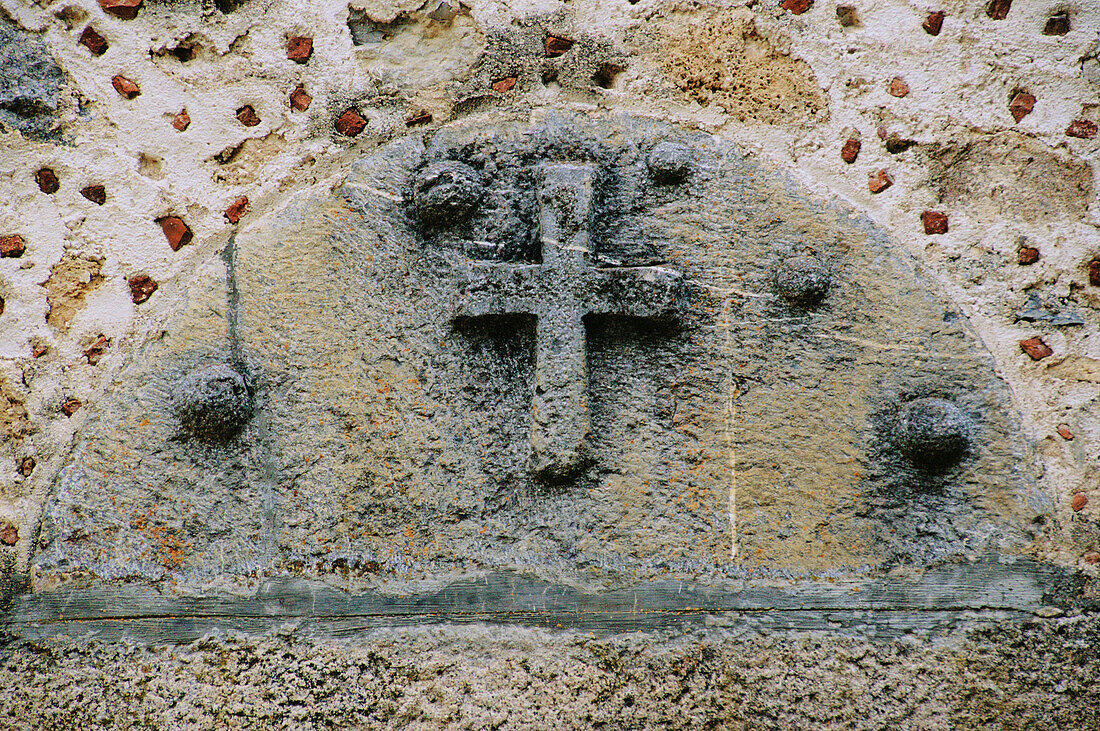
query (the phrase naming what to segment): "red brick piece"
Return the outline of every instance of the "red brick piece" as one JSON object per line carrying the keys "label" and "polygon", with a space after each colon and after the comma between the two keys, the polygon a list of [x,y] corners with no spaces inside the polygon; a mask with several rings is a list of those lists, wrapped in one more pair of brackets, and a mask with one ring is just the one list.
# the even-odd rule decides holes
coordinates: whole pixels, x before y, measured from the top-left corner
{"label": "red brick piece", "polygon": [[158,288],[158,283],[147,275],[137,275],[128,279],[128,284],[131,290],[132,300],[134,304],[140,304],[146,301]]}
{"label": "red brick piece", "polygon": [[241,124],[247,127],[252,127],[257,126],[260,122],[260,120],[254,109],[251,105],[246,105],[236,110],[236,117]]}
{"label": "red brick piece", "polygon": [[313,37],[295,36],[288,39],[287,48],[287,58],[301,64],[306,63],[311,57],[313,50]]}
{"label": "red brick piece", "polygon": [[1031,94],[1027,92],[1019,92],[1014,96],[1009,105],[1009,110],[1016,122],[1020,122],[1024,117],[1032,111],[1037,99]]}
{"label": "red brick piece", "polygon": [[92,202],[101,206],[105,204],[106,198],[106,193],[104,185],[94,184],[85,187],[80,191],[83,197]]}
{"label": "red brick piece", "polygon": [[136,17],[139,9],[143,5],[143,0],[98,0],[100,7],[106,12],[119,18],[126,20],[130,20]]}
{"label": "red brick piece", "polygon": [[1067,424],[1060,424],[1057,428],[1057,432],[1064,440],[1069,441],[1074,440],[1074,435]]}
{"label": "red brick piece", "polygon": [[808,11],[813,6],[814,0],[783,0],[781,7],[789,11],[794,15],[800,15]]}
{"label": "red brick piece", "polygon": [[131,99],[135,98],[141,94],[140,87],[134,82],[121,75],[117,75],[112,78],[112,83],[117,93],[127,99]]}
{"label": "red brick piece", "polygon": [[[48,352],[48,347],[44,345],[37,345],[32,348],[32,357],[37,358],[41,357]],[[2,311],[2,307],[0,307],[0,311]]]}
{"label": "red brick piece", "polygon": [[32,456],[28,456],[21,461],[19,469],[20,473],[25,477],[29,477],[33,472],[37,464],[35,458]]}
{"label": "red brick piece", "polygon": [[412,115],[406,119],[406,126],[411,127],[430,123],[434,117],[429,113],[423,111]]}
{"label": "red brick piece", "polygon": [[1052,349],[1038,336],[1020,341],[1021,350],[1029,356],[1032,360],[1037,361],[1041,360],[1053,354]]}
{"label": "red brick piece", "polygon": [[16,234],[14,235],[0,236],[0,257],[9,258],[18,258],[25,252],[25,242],[22,236]]}
{"label": "red brick piece", "polygon": [[929,14],[921,26],[929,35],[936,36],[940,34],[945,16],[945,11],[936,11]]}
{"label": "red brick piece", "polygon": [[1100,259],[1094,259],[1088,263],[1088,277],[1090,285],[1095,286],[1100,286]]}
{"label": "red brick piece", "polygon": [[101,56],[108,50],[109,45],[105,38],[102,36],[89,25],[85,28],[80,37],[79,43],[87,48],[94,56]]}
{"label": "red brick piece", "polygon": [[192,240],[193,236],[191,231],[187,225],[181,218],[174,216],[168,216],[156,219],[173,251],[177,251],[183,246],[189,244]]}
{"label": "red brick piece", "polygon": [[548,36],[544,42],[545,53],[547,57],[557,57],[562,55],[569,51],[574,44],[574,41],[565,38],[553,36]]}
{"label": "red brick piece", "polygon": [[947,216],[941,212],[927,210],[921,213],[921,220],[926,234],[930,235],[947,233],[949,229]]}
{"label": "red brick piece", "polygon": [[1021,265],[1030,265],[1036,263],[1040,258],[1040,253],[1038,249],[1033,247],[1021,246],[1018,251],[1018,263]]}
{"label": "red brick piece", "polygon": [[1088,497],[1082,493],[1077,493],[1072,496],[1070,504],[1071,509],[1075,512],[1079,512],[1084,509],[1088,503]]}
{"label": "red brick piece", "polygon": [[907,96],[910,90],[907,84],[899,77],[895,77],[890,83],[888,91],[890,95],[900,98]]}
{"label": "red brick piece", "polygon": [[290,101],[291,107],[297,111],[306,111],[309,107],[312,101],[311,95],[305,90],[303,86],[298,86],[290,95]]}
{"label": "red brick piece", "polygon": [[880,169],[875,175],[870,178],[869,183],[869,189],[872,194],[877,194],[891,187],[893,183],[892,177],[884,169]]}
{"label": "red brick piece", "polygon": [[82,406],[82,402],[74,398],[69,398],[62,403],[60,407],[61,410],[65,415],[70,417],[78,411]]}
{"label": "red brick piece", "polygon": [[1067,13],[1059,13],[1050,17],[1044,27],[1042,34],[1049,36],[1059,36],[1066,35],[1070,29],[1070,22]]}
{"label": "red brick piece", "polygon": [[191,121],[191,119],[186,109],[184,109],[175,116],[172,122],[172,125],[177,131],[181,132],[187,129]]}
{"label": "red brick piece", "polygon": [[109,343],[108,339],[104,335],[100,334],[94,342],[82,352],[91,366],[96,366],[105,354]]}
{"label": "red brick piece", "polygon": [[348,109],[339,117],[335,123],[335,127],[337,131],[346,136],[353,137],[361,133],[366,127],[366,120],[354,109]]}
{"label": "red brick piece", "polygon": [[516,85],[517,81],[517,77],[506,77],[493,82],[491,87],[494,92],[503,93],[512,90]]}
{"label": "red brick piece", "polygon": [[36,182],[41,192],[48,194],[56,193],[59,188],[59,181],[53,170],[49,168],[42,168],[36,172],[35,177]]}
{"label": "red brick piece", "polygon": [[860,140],[853,138],[849,138],[842,147],[840,155],[844,162],[850,164],[854,163],[858,156],[861,148],[861,144]]}
{"label": "red brick piece", "polygon": [[1094,565],[1100,562],[1100,552],[1092,551],[1088,551],[1083,556],[1083,560],[1090,565]]}
{"label": "red brick piece", "polygon": [[1,529],[0,527],[0,543],[11,547],[17,543],[19,538],[18,529],[13,525],[9,523],[5,523]]}
{"label": "red brick piece", "polygon": [[1065,133],[1068,136],[1085,139],[1091,139],[1097,136],[1098,128],[1097,123],[1087,120],[1075,120],[1070,124]]}
{"label": "red brick piece", "polygon": [[233,224],[238,223],[245,213],[251,210],[249,201],[246,196],[242,196],[234,201],[225,211],[224,214],[229,221]]}
{"label": "red brick piece", "polygon": [[986,8],[986,13],[989,18],[996,20],[1002,20],[1006,18],[1010,10],[1012,0],[990,0]]}

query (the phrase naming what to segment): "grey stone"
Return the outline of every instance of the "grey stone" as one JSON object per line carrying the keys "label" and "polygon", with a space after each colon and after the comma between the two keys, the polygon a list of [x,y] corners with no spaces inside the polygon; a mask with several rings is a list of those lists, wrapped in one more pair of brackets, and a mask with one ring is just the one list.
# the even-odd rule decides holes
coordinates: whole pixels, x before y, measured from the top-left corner
{"label": "grey stone", "polygon": [[949,401],[940,398],[928,397],[913,400],[905,404],[898,412],[894,439],[899,449],[910,459],[922,467],[933,469],[948,466],[963,458],[970,450],[974,425],[971,419],[957,406]]}
{"label": "grey stone", "polygon": [[824,263],[816,256],[804,254],[785,258],[776,269],[775,278],[776,287],[781,296],[793,304],[804,307],[811,307],[819,303],[827,294],[831,281],[831,273]]}
{"label": "grey stone", "polygon": [[215,441],[229,439],[236,435],[252,416],[253,407],[252,392],[244,375],[236,368],[229,364],[198,367],[182,378],[174,394],[176,413],[184,430],[197,438]]}
{"label": "grey stone", "polygon": [[485,195],[485,189],[479,173],[468,165],[453,160],[429,165],[418,177],[412,193],[412,208],[419,219],[429,226],[444,226],[460,222],[466,219]]}
{"label": "grey stone", "polygon": [[45,44],[33,34],[21,30],[0,15],[0,87],[0,123],[18,130],[33,140],[49,137],[55,125],[64,78],[62,72],[48,51]]}
{"label": "grey stone", "polygon": [[692,159],[692,150],[687,146],[671,142],[662,142],[654,147],[650,152],[647,158],[647,166],[654,180],[663,184],[670,184],[682,182],[691,171]]}

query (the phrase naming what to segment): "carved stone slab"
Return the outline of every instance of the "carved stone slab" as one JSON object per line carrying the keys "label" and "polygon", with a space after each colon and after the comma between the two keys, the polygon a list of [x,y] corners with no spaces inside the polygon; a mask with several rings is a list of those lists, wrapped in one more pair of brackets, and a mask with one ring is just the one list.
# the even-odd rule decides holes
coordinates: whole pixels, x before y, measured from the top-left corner
{"label": "carved stone slab", "polygon": [[936,563],[1025,554],[1047,503],[1032,487],[1032,458],[1014,425],[1009,394],[962,316],[880,231],[841,206],[820,202],[718,139],[640,120],[553,117],[534,124],[457,125],[429,139],[400,138],[361,160],[331,196],[303,200],[236,239],[185,294],[164,336],[146,344],[90,422],[48,509],[35,575],[39,589],[73,581],[151,584],[189,593],[246,590],[267,576],[296,577],[357,595],[426,595],[487,573],[588,595],[661,585],[709,587],[728,604],[748,579],[769,582],[802,581],[904,577]]}

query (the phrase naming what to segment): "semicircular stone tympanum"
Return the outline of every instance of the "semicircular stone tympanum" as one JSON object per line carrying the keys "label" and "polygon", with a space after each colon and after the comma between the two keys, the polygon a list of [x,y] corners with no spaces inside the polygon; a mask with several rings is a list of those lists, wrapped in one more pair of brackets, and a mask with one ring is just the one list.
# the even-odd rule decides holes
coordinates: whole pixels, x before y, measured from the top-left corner
{"label": "semicircular stone tympanum", "polygon": [[[172,336],[143,347],[84,431],[50,503],[35,571],[43,577],[79,570],[103,580],[246,583],[257,570],[331,583],[344,590],[414,594],[484,571],[598,592],[649,582],[688,581],[725,589],[746,577],[864,576],[896,566],[925,566],[962,556],[1025,553],[1032,521],[1043,510],[1004,387],[976,336],[908,256],[869,221],[798,190],[782,176],[716,138],[630,118],[551,118],[536,126],[466,123],[393,141],[358,161],[334,193],[300,201],[239,236],[203,271],[168,330]],[[225,375],[212,399],[233,411],[180,420],[180,391],[195,372]]]}

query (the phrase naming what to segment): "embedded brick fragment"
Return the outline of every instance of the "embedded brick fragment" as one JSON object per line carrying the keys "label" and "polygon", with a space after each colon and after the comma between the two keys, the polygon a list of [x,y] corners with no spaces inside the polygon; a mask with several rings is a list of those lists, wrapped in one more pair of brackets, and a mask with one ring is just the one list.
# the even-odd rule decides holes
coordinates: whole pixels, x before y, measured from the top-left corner
{"label": "embedded brick fragment", "polygon": [[927,210],[921,213],[921,220],[926,234],[930,235],[947,233],[949,229],[948,224],[948,218],[944,213],[936,211]]}
{"label": "embedded brick fragment", "polygon": [[996,20],[1002,20],[1006,18],[1010,10],[1012,0],[990,0],[986,8],[986,13],[989,18]]}
{"label": "embedded brick fragment", "polygon": [[940,34],[945,16],[945,11],[936,11],[929,14],[921,26],[929,35],[936,36]]}
{"label": "embedded brick fragment", "polygon": [[247,196],[242,196],[234,201],[225,211],[224,214],[231,224],[236,224],[250,209],[250,204]]}
{"label": "embedded brick fragment", "polygon": [[800,15],[808,11],[813,6],[814,0],[783,0],[781,7],[789,11],[794,15]]}
{"label": "embedded brick fragment", "polygon": [[305,63],[310,59],[313,49],[313,37],[295,36],[288,39],[287,48],[287,58],[301,64]]}
{"label": "embedded brick fragment", "polygon": [[25,241],[21,235],[16,234],[14,235],[8,235],[0,237],[0,257],[9,258],[19,258],[25,251]]}
{"label": "embedded brick fragment", "polygon": [[0,542],[7,546],[13,546],[18,542],[19,536],[17,527],[9,523],[5,523],[1,529],[0,527]]}
{"label": "embedded brick fragment", "polygon": [[260,119],[251,105],[246,105],[236,110],[236,117],[241,124],[247,127],[252,127],[256,126],[260,123]]}
{"label": "embedded brick fragment", "polygon": [[1020,122],[1024,117],[1032,111],[1036,102],[1036,98],[1031,94],[1027,92],[1019,92],[1014,96],[1009,105],[1009,110],[1016,122]]}
{"label": "embedded brick fragment", "polygon": [[431,114],[427,112],[420,112],[410,116],[406,120],[406,126],[409,127],[430,123],[433,118]]}
{"label": "embedded brick fragment", "polygon": [[861,141],[855,138],[849,138],[842,147],[840,155],[844,162],[850,164],[854,163],[858,156],[861,148]]}
{"label": "embedded brick fragment", "polygon": [[147,275],[142,274],[131,277],[128,282],[131,292],[132,300],[134,304],[140,304],[146,301],[158,288],[158,283]]}
{"label": "embedded brick fragment", "polygon": [[1068,14],[1064,13],[1059,13],[1049,17],[1042,32],[1044,35],[1053,36],[1061,36],[1067,34],[1070,29],[1070,23]]}
{"label": "embedded brick fragment", "polygon": [[185,222],[180,218],[176,216],[168,216],[156,219],[173,251],[178,251],[181,247],[186,245],[192,241],[193,236],[191,231]]}
{"label": "embedded brick fragment", "polygon": [[1088,551],[1083,556],[1083,560],[1090,565],[1094,565],[1100,562],[1100,552],[1092,551]]}
{"label": "embedded brick fragment", "polygon": [[1095,286],[1100,286],[1100,259],[1094,259],[1088,263],[1088,277],[1090,285]]}
{"label": "embedded brick fragment", "polygon": [[1071,499],[1070,506],[1073,512],[1079,512],[1087,506],[1088,502],[1087,496],[1082,493],[1075,493]]}
{"label": "embedded brick fragment", "polygon": [[42,168],[35,173],[35,180],[41,192],[48,194],[56,193],[59,188],[59,181],[54,171],[49,168]]}
{"label": "embedded brick fragment", "polygon": [[505,78],[494,81],[491,86],[492,90],[499,93],[503,93],[509,91],[515,87],[517,82],[517,77],[507,77]]}
{"label": "embedded brick fragment", "polygon": [[1018,249],[1018,263],[1022,265],[1030,265],[1036,263],[1040,258],[1040,253],[1038,249],[1033,247],[1023,246]]}
{"label": "embedded brick fragment", "polygon": [[897,154],[905,151],[916,144],[914,140],[903,138],[897,132],[889,134],[885,141],[885,146],[887,151],[892,154]]}
{"label": "embedded brick fragment", "polygon": [[191,119],[186,109],[184,109],[175,116],[172,122],[172,125],[176,130],[181,132],[187,129],[191,121]]}
{"label": "embedded brick fragment", "polygon": [[82,352],[91,366],[96,366],[105,354],[109,343],[108,339],[101,333],[92,344]]}
{"label": "embedded brick fragment", "polygon": [[1053,354],[1052,349],[1038,336],[1022,340],[1019,343],[1022,351],[1028,355],[1032,360],[1037,361],[1041,360]]}
{"label": "embedded brick fragment", "polygon": [[298,86],[290,95],[290,101],[291,107],[297,111],[306,111],[309,107],[312,101],[311,95],[305,90],[303,86]]}
{"label": "embedded brick fragment", "polygon": [[109,45],[105,38],[96,31],[90,25],[85,28],[80,37],[79,43],[85,46],[94,56],[101,56],[108,50]]}
{"label": "embedded brick fragment", "polygon": [[141,94],[140,87],[133,81],[121,75],[117,75],[112,78],[112,84],[118,94],[127,99],[131,99],[135,98]]}
{"label": "embedded brick fragment", "polygon": [[869,181],[869,189],[872,194],[877,194],[887,189],[892,186],[893,182],[892,178],[885,169],[880,169],[877,173],[872,176]]}
{"label": "embedded brick fragment", "polygon": [[890,83],[888,91],[890,95],[900,98],[907,96],[910,90],[907,84],[899,77],[894,77]]}
{"label": "embedded brick fragment", "polygon": [[144,0],[98,0],[100,6],[105,12],[121,19],[128,20],[135,18]]}
{"label": "embedded brick fragment", "polygon": [[33,456],[29,456],[21,460],[19,470],[24,477],[29,477],[33,472],[36,466],[36,460]]}
{"label": "embedded brick fragment", "polygon": [[338,132],[346,136],[353,137],[361,133],[366,128],[366,120],[354,109],[348,109],[335,121],[335,127]]}
{"label": "embedded brick fragment", "polygon": [[1060,424],[1057,428],[1057,432],[1064,440],[1069,441],[1074,440],[1074,435],[1067,424]]}
{"label": "embedded brick fragment", "polygon": [[73,398],[68,398],[60,405],[60,409],[65,415],[70,417],[78,411],[82,407],[82,403],[80,400]]}
{"label": "embedded brick fragment", "polygon": [[836,9],[837,20],[842,27],[852,27],[860,24],[857,11],[855,7],[851,5],[839,5]]}
{"label": "embedded brick fragment", "polygon": [[1084,139],[1091,139],[1097,136],[1098,128],[1096,123],[1089,120],[1075,120],[1070,124],[1065,133],[1068,136]]}
{"label": "embedded brick fragment", "polygon": [[90,201],[100,206],[105,204],[106,198],[105,186],[94,184],[81,189],[81,195]]}
{"label": "embedded brick fragment", "polygon": [[557,57],[563,55],[573,47],[574,41],[565,38],[553,36],[548,36],[545,41],[544,47],[546,56],[551,57]]}

